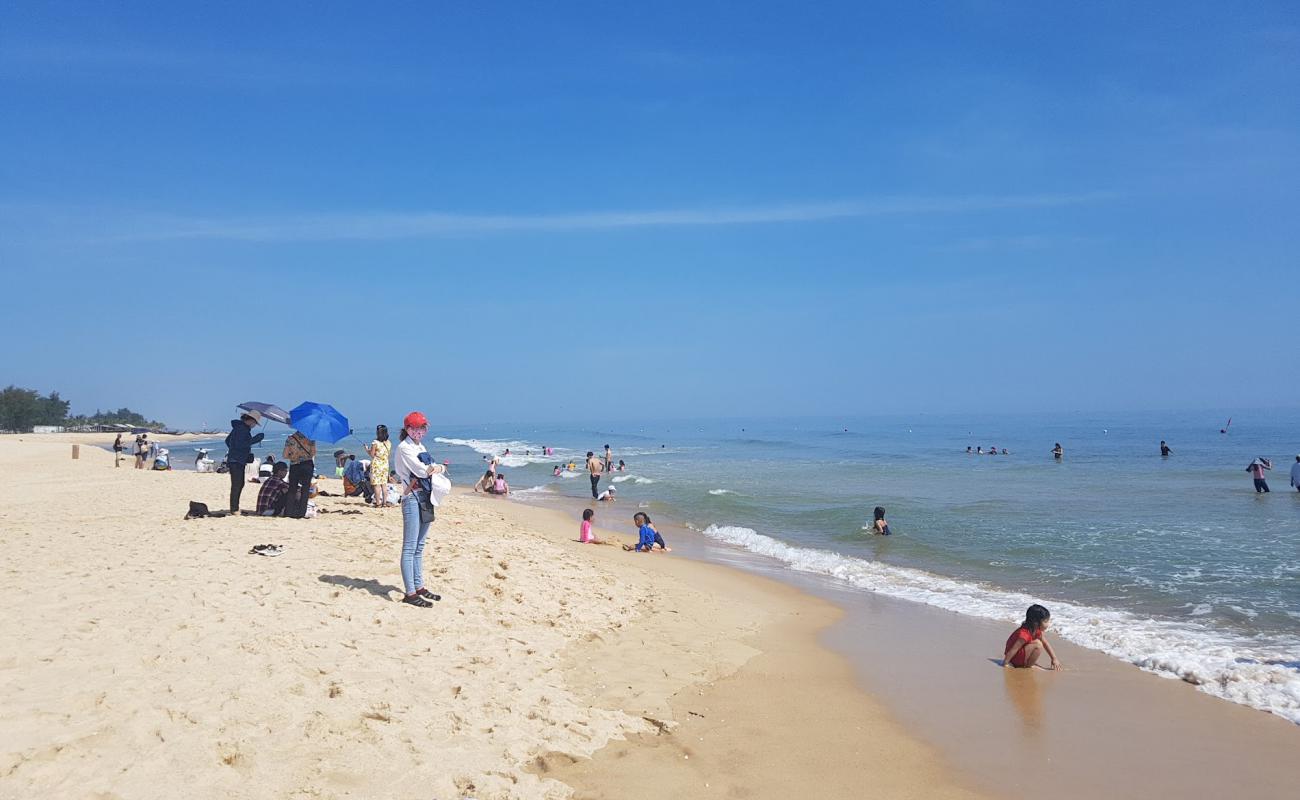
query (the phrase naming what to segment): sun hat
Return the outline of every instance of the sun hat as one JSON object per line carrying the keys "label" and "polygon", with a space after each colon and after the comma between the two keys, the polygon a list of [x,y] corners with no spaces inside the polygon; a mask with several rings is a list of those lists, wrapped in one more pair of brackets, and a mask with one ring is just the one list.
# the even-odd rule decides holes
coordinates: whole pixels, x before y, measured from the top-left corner
{"label": "sun hat", "polygon": [[421,412],[417,411],[412,411],[404,418],[403,425],[406,429],[423,427],[428,425],[428,421],[425,415]]}
{"label": "sun hat", "polygon": [[261,424],[262,420],[262,416],[260,412],[256,410],[248,410],[241,413],[241,418],[246,417],[254,419],[257,424]]}

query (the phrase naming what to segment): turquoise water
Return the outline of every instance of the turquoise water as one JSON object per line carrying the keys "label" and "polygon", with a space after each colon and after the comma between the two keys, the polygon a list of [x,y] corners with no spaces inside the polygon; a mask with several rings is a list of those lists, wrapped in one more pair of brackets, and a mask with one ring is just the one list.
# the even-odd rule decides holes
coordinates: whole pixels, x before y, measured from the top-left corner
{"label": "turquoise water", "polygon": [[[1300,494],[1289,487],[1289,470],[1300,450],[1300,411],[1236,412],[1228,434],[1219,434],[1228,414],[1199,413],[1097,415],[937,416],[600,424],[588,427],[518,425],[434,427],[427,442],[438,460],[451,460],[454,480],[467,485],[481,473],[483,454],[511,449],[502,466],[520,499],[591,498],[582,457],[608,443],[629,471],[612,475],[622,512],[641,507],[685,524],[709,538],[772,558],[787,568],[829,575],[858,590],[879,592],[976,616],[1015,620],[1030,601],[1048,604],[1060,635],[1156,672],[1190,681],[1210,692],[1300,721]],[[1257,496],[1244,466],[1259,455],[1273,459],[1272,494]],[[894,537],[872,537],[861,530],[877,504],[886,508]],[[581,474],[552,478],[554,464],[574,459]],[[1009,456],[965,455],[966,446],[1007,448]],[[1060,463],[1049,452],[1056,441],[1066,450]],[[1161,438],[1174,449],[1167,459],[1158,454]],[[555,459],[539,455],[543,446],[557,448]]]}

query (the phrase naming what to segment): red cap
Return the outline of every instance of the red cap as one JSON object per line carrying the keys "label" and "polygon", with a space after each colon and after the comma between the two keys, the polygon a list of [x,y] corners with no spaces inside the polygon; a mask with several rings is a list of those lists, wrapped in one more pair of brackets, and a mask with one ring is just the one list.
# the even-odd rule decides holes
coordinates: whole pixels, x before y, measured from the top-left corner
{"label": "red cap", "polygon": [[421,412],[417,411],[413,411],[404,418],[403,426],[408,429],[423,427],[428,426],[428,421],[425,415]]}

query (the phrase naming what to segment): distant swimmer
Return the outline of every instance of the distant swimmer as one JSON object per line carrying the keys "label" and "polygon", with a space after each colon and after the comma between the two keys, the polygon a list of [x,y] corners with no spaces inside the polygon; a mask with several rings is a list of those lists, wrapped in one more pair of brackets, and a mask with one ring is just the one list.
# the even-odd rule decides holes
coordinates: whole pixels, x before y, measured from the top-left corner
{"label": "distant swimmer", "polygon": [[1001,451],[1002,456],[1003,455],[1009,455],[1009,451],[1005,448],[1004,447]]}
{"label": "distant swimmer", "polygon": [[982,446],[978,446],[976,450],[976,454],[984,454],[984,452]]}
{"label": "distant swimmer", "polygon": [[557,477],[561,476],[563,470],[561,465],[556,465],[553,471],[553,477]]}
{"label": "distant swimmer", "polygon": [[873,515],[874,519],[870,527],[871,532],[876,535],[891,536],[892,532],[888,523],[885,517],[885,508],[878,506],[874,508]]}
{"label": "distant swimmer", "polygon": [[995,446],[993,446],[989,449],[988,454],[993,455],[998,455],[998,448]]}
{"label": "distant swimmer", "polygon": [[1160,453],[1162,457],[1168,457],[1172,452],[1171,448],[1167,444],[1165,440],[1160,440]]}
{"label": "distant swimmer", "polygon": [[623,460],[619,460],[617,470],[620,472],[624,472],[626,468],[625,462]]}
{"label": "distant swimmer", "polygon": [[1290,476],[1291,486],[1300,492],[1300,455],[1296,455],[1296,460],[1291,469]]}
{"label": "distant swimmer", "polygon": [[1054,444],[1055,445],[1051,452],[1055,460],[1060,461],[1063,457],[1063,448],[1059,442]]}
{"label": "distant swimmer", "polygon": [[972,448],[971,446],[967,446],[966,450],[966,454],[972,454],[973,452]]}

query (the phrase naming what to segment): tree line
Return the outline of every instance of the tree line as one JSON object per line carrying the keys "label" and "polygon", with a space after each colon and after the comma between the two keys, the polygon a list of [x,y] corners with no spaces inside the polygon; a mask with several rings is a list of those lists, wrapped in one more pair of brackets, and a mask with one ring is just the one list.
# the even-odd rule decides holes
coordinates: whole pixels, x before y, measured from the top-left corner
{"label": "tree line", "polygon": [[92,415],[81,415],[69,416],[70,401],[63,399],[56,390],[43,396],[36,390],[11,385],[0,391],[0,431],[29,432],[36,426],[46,425],[72,427],[120,424],[153,429],[161,429],[166,427],[164,423],[147,419],[141,414],[124,407],[116,410],[102,411],[98,410]]}

